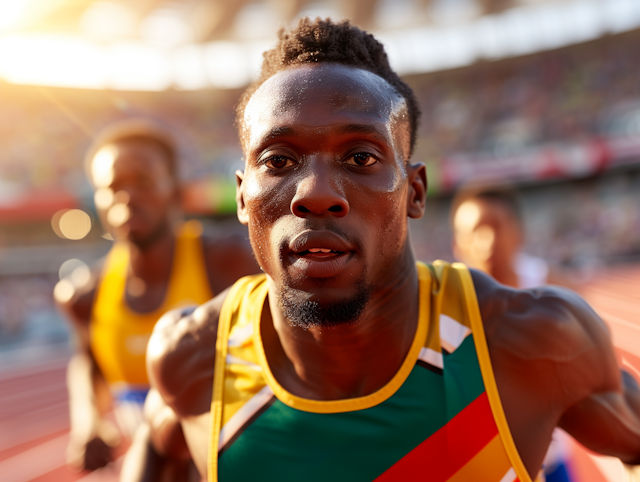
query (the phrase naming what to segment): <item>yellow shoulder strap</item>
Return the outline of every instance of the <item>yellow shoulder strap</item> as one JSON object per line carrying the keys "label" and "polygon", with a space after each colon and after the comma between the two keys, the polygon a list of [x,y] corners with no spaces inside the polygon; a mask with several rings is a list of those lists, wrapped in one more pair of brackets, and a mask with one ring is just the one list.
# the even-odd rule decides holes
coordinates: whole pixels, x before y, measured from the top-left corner
{"label": "yellow shoulder strap", "polygon": [[522,461],[509,428],[499,394],[492,366],[482,320],[472,278],[468,269],[463,263],[455,263],[451,266],[459,273],[463,285],[465,304],[467,310],[482,376],[492,412],[505,450],[520,482],[531,482],[531,478]]}
{"label": "yellow shoulder strap", "polygon": [[256,285],[264,281],[265,275],[261,274],[246,277],[241,279],[234,284],[227,295],[220,312],[218,323],[213,385],[213,394],[211,406],[210,438],[208,456],[208,482],[217,482],[218,470],[218,453],[219,437],[222,421],[223,397],[228,340],[230,328],[233,317],[237,314],[246,295]]}

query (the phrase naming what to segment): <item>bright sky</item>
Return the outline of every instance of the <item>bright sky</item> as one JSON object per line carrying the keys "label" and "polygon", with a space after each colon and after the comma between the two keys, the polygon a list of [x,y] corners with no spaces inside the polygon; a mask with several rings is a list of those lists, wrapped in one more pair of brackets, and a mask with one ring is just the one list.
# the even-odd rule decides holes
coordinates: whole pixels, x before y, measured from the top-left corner
{"label": "bright sky", "polygon": [[[20,33],[19,24],[30,13],[43,8],[44,0],[0,0],[0,77],[11,83],[77,87],[81,88],[161,91],[170,87],[189,90],[208,87],[233,88],[245,86],[256,74],[261,63],[261,54],[272,42],[267,31],[252,30],[245,40],[212,42],[207,44],[190,43],[190,31],[168,11],[160,11],[146,19],[140,27],[140,40],[127,40],[134,23],[124,7],[105,1],[96,1],[81,19],[81,32],[75,35]],[[376,35],[386,45],[394,68],[401,74],[428,72],[467,65],[480,58],[495,59],[521,55],[586,41],[608,33],[622,32],[640,27],[640,0],[568,0],[556,3],[534,2],[520,6],[499,14],[467,20],[463,23],[448,23],[445,18],[438,26],[402,28],[402,18],[411,16],[410,0],[398,0],[397,9],[388,11],[388,27]],[[247,10],[236,21],[252,23],[265,12]],[[61,0],[47,0],[48,8]],[[114,37],[114,24],[119,30]],[[329,12],[302,12],[312,14]]]}

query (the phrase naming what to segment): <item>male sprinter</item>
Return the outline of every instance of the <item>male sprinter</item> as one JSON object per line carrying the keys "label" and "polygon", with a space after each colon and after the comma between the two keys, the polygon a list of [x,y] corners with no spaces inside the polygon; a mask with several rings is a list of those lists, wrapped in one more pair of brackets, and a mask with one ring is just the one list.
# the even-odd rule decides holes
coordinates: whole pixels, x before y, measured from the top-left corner
{"label": "male sprinter", "polygon": [[554,428],[560,425],[591,449],[619,457],[628,464],[640,463],[640,389],[631,376],[618,368],[604,323],[576,294],[559,289],[517,290],[500,285],[486,275],[457,264],[416,264],[408,236],[407,219],[423,215],[426,193],[425,167],[410,160],[419,110],[412,92],[390,68],[383,46],[371,36],[347,23],[303,19],[292,32],[282,34],[276,46],[266,53],[260,78],[245,94],[238,109],[240,135],[246,160],[244,173],[238,173],[238,211],[240,220],[248,225],[252,247],[264,274],[244,279],[189,315],[169,314],[158,323],[148,347],[148,368],[153,388],[147,410],[156,449],[168,456],[185,452],[184,439],[201,474],[213,481],[459,481],[472,482],[529,481],[537,476]]}
{"label": "male sprinter", "polygon": [[453,233],[453,251],[456,258],[470,267],[486,272],[502,284],[518,288],[533,288],[550,283],[566,286],[566,281],[552,271],[544,260],[520,252],[524,238],[524,233],[519,202],[515,192],[508,188],[468,187],[460,190],[453,199],[451,210],[451,225]]}
{"label": "male sprinter", "polygon": [[155,323],[167,310],[187,304],[202,304],[241,277],[259,271],[248,247],[237,240],[216,240],[202,235],[200,225],[192,221],[180,223],[180,192],[177,174],[176,148],[169,134],[152,123],[134,120],[115,125],[96,140],[87,157],[87,170],[94,188],[96,207],[105,227],[115,242],[107,257],[86,284],[69,293],[56,289],[58,304],[73,323],[77,336],[79,350],[69,364],[68,375],[71,415],[71,430],[68,456],[69,464],[77,469],[92,470],[105,465],[113,458],[102,419],[104,386],[108,386],[115,401],[115,414],[121,431],[130,436],[142,418],[142,407],[148,387],[145,363],[146,345]]}

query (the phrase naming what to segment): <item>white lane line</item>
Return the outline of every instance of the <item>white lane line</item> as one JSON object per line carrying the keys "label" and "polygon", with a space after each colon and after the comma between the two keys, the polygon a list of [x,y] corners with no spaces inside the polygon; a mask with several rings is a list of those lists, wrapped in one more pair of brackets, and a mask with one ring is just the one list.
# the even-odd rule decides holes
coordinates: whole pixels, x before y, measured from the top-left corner
{"label": "white lane line", "polygon": [[0,462],[0,472],[3,482],[26,482],[52,471],[66,464],[66,451],[69,435],[65,434]]}
{"label": "white lane line", "polygon": [[[32,399],[27,400],[23,400],[11,407],[0,407],[0,422],[3,422],[27,415],[42,408],[42,400]],[[64,403],[68,403],[68,396],[55,396],[51,395],[47,400],[52,404]]]}
{"label": "white lane line", "polygon": [[46,385],[42,385],[38,387],[25,390],[17,390],[10,395],[0,396],[0,404],[8,404],[24,398],[30,399],[53,391],[57,391],[67,396],[67,389],[65,385],[58,382],[57,382]]}
{"label": "white lane line", "polygon": [[22,365],[18,365],[14,367],[4,368],[0,369],[0,382],[5,382],[10,380],[19,379],[36,375],[41,375],[52,372],[66,370],[66,366],[68,365],[68,358],[66,358],[53,360],[49,362],[41,362],[36,364]]}
{"label": "white lane line", "polygon": [[[67,402],[63,402],[53,406],[45,413],[31,412],[25,417],[17,417],[14,419],[0,424],[0,451],[2,451],[29,442],[69,428],[69,422]],[[23,418],[27,420],[20,420]]]}

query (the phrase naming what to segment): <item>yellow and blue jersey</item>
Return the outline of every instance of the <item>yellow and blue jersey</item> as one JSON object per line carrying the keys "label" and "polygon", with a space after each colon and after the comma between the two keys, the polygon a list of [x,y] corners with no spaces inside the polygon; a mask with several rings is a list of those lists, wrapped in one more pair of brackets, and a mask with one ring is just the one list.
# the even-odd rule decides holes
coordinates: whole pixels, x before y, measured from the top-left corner
{"label": "yellow and blue jersey", "polygon": [[[163,302],[156,310],[144,313],[134,311],[127,304],[125,294],[129,257],[129,247],[123,243],[116,243],[107,256],[97,290],[90,321],[90,344],[92,353],[102,374],[110,387],[116,401],[122,404],[142,405],[149,389],[145,357],[147,344],[156,322],[166,311],[183,306],[203,303],[213,297],[208,280],[201,236],[202,226],[196,221],[190,221],[183,224],[176,237],[171,273]],[[135,424],[135,421],[128,421],[127,425]],[[132,418],[140,418],[132,414]]]}

